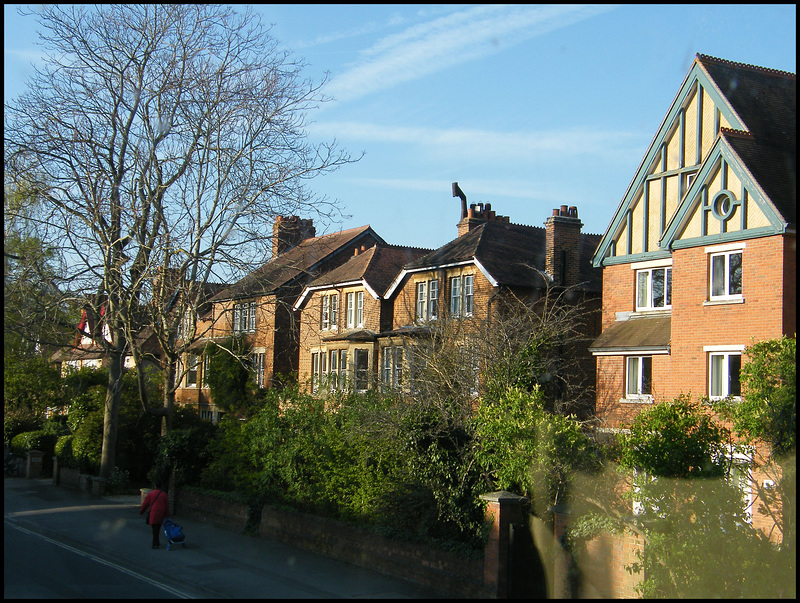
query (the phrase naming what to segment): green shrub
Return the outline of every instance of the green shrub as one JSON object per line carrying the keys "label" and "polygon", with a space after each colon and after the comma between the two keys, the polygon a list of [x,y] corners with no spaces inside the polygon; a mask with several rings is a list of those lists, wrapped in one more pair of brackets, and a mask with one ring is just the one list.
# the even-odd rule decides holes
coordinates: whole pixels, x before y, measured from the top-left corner
{"label": "green shrub", "polygon": [[128,471],[115,467],[109,477],[105,482],[104,487],[105,494],[127,494],[131,488],[130,476]]}
{"label": "green shrub", "polygon": [[14,453],[23,456],[30,451],[37,450],[43,453],[42,464],[42,475],[52,475],[52,457],[54,456],[55,446],[58,436],[45,430],[38,430],[36,431],[24,432],[14,437],[11,443],[11,448]]}
{"label": "green shrub", "polygon": [[57,439],[54,451],[60,467],[79,468],[78,462],[75,458],[72,451],[72,443],[74,436],[71,434],[61,436]]}

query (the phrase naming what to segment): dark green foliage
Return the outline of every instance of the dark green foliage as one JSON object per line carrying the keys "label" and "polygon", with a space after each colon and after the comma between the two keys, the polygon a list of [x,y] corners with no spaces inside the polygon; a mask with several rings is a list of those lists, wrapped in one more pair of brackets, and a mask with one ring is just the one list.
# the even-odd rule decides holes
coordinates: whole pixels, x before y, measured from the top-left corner
{"label": "dark green foliage", "polygon": [[739,488],[727,479],[732,466],[730,455],[725,446],[730,436],[726,429],[715,422],[707,409],[685,397],[680,397],[672,402],[660,404],[636,416],[629,435],[620,438],[622,466],[634,471],[632,496],[638,503],[639,511],[635,519],[647,541],[638,561],[628,571],[644,573],[640,591],[645,597],[696,598],[794,597],[794,582],[785,578],[794,575],[794,555],[780,550],[764,534],[749,523],[747,505]]}
{"label": "dark green foliage", "polygon": [[384,527],[393,533],[421,540],[459,540],[473,548],[482,546],[483,514],[477,498],[480,475],[466,470],[462,455],[472,444],[467,434],[447,433],[428,416],[406,402],[386,396],[354,394],[320,399],[289,389],[271,390],[264,394],[262,409],[246,421],[222,420],[219,436],[211,444],[212,462],[203,473],[202,486],[236,489],[252,500],[289,505],[301,511]]}
{"label": "dark green foliage", "polygon": [[738,402],[724,401],[717,405],[717,409],[733,421],[733,428],[738,434],[751,440],[760,439],[769,443],[776,458],[793,453],[796,449],[796,338],[784,336],[780,339],[758,342],[746,349],[746,361],[741,370],[741,380],[744,399]]}
{"label": "dark green foliage", "polygon": [[194,410],[187,408],[176,409],[173,419],[173,429],[157,443],[157,451],[152,468],[148,472],[147,476],[151,483],[166,483],[172,473],[178,486],[199,482],[202,471],[210,461],[209,443],[213,440],[218,428],[209,422],[201,420]]}
{"label": "dark green foliage", "polygon": [[722,476],[725,466],[724,446],[729,440],[729,433],[725,428],[717,424],[701,405],[687,396],[680,396],[674,400],[658,404],[638,415],[630,429],[630,435],[620,436],[623,448],[620,463],[623,467],[644,471],[654,476],[685,478]]}
{"label": "dark green foliage", "polygon": [[20,456],[25,456],[27,452],[36,450],[43,453],[42,462],[42,475],[52,475],[52,458],[54,454],[55,445],[58,438],[58,434],[42,430],[19,433],[11,440],[11,450],[16,454]]}
{"label": "dark green foliage", "polygon": [[600,465],[595,448],[574,419],[548,413],[544,407],[544,399],[537,386],[528,392],[512,388],[496,400],[485,399],[479,408],[475,419],[478,448],[476,455],[494,489],[506,490],[527,496],[537,516],[544,517],[551,506],[567,501],[572,480],[577,473],[594,473]]}
{"label": "dark green foliage", "polygon": [[4,357],[4,443],[7,445],[15,435],[38,428],[42,421],[47,407],[60,407],[62,399],[62,392],[60,376],[50,363],[40,356],[18,357],[12,355]]}
{"label": "dark green foliage", "polygon": [[252,395],[248,386],[251,377],[251,373],[243,359],[246,355],[245,345],[241,338],[230,338],[229,343],[229,348],[211,344],[206,348],[206,355],[208,359],[208,368],[206,379],[211,395],[216,405],[225,412],[234,414],[245,413],[251,408]]}

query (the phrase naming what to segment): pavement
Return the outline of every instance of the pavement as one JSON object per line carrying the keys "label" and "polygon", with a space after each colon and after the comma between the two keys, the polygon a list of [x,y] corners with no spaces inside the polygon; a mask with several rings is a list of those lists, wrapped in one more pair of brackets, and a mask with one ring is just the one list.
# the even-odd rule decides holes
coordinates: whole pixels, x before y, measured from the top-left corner
{"label": "pavement", "polygon": [[160,549],[151,549],[152,532],[139,514],[140,495],[98,497],[72,488],[54,486],[50,479],[30,479],[22,477],[4,477],[4,533],[11,529],[26,532],[121,570],[160,587],[166,595],[182,598],[425,598],[449,598],[445,594],[416,583],[384,575],[261,537],[243,535],[186,518],[175,517],[174,521],[182,526],[186,537],[186,546],[173,546],[168,552],[163,534]]}

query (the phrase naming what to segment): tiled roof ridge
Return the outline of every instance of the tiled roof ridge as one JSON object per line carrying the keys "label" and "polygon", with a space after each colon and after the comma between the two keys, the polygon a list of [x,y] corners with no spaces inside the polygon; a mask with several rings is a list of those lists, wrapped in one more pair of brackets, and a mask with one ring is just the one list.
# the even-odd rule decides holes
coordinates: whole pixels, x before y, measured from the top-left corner
{"label": "tiled roof ridge", "polygon": [[697,53],[696,58],[704,62],[712,62],[721,65],[745,69],[794,80],[796,79],[796,74],[786,71],[733,61],[699,53]]}
{"label": "tiled roof ridge", "polygon": [[[371,228],[369,224],[333,232],[305,239],[301,243],[315,242],[323,239],[335,236],[340,236],[347,233],[365,230]],[[290,248],[288,251],[294,248]]]}
{"label": "tiled roof ridge", "polygon": [[544,227],[537,226],[517,223],[511,222],[487,221],[486,224],[493,223],[491,224],[496,224],[499,226],[510,226],[526,228],[537,230],[545,230]]}
{"label": "tiled roof ridge", "polygon": [[430,248],[418,247],[405,245],[384,243],[385,244],[376,244],[378,247],[390,249],[398,249],[416,251],[430,252],[434,250]]}
{"label": "tiled roof ridge", "polygon": [[753,139],[755,135],[748,131],[735,129],[722,126],[724,127],[720,127],[720,133],[723,134],[740,138]]}

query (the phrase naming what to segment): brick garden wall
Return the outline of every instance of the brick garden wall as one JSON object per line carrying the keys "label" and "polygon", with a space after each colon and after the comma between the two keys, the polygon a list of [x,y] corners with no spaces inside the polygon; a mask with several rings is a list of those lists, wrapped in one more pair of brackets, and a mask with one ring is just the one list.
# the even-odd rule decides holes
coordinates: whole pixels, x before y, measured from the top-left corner
{"label": "brick garden wall", "polygon": [[[457,597],[481,597],[484,593],[481,578],[483,574],[483,559],[466,559],[446,551],[415,543],[407,543],[386,538],[343,522],[270,507],[263,507],[258,532],[262,536],[389,575],[418,582]],[[248,508],[245,504],[228,501],[212,495],[188,490],[180,490],[175,515],[209,523],[221,528],[242,532],[247,524]]]}

